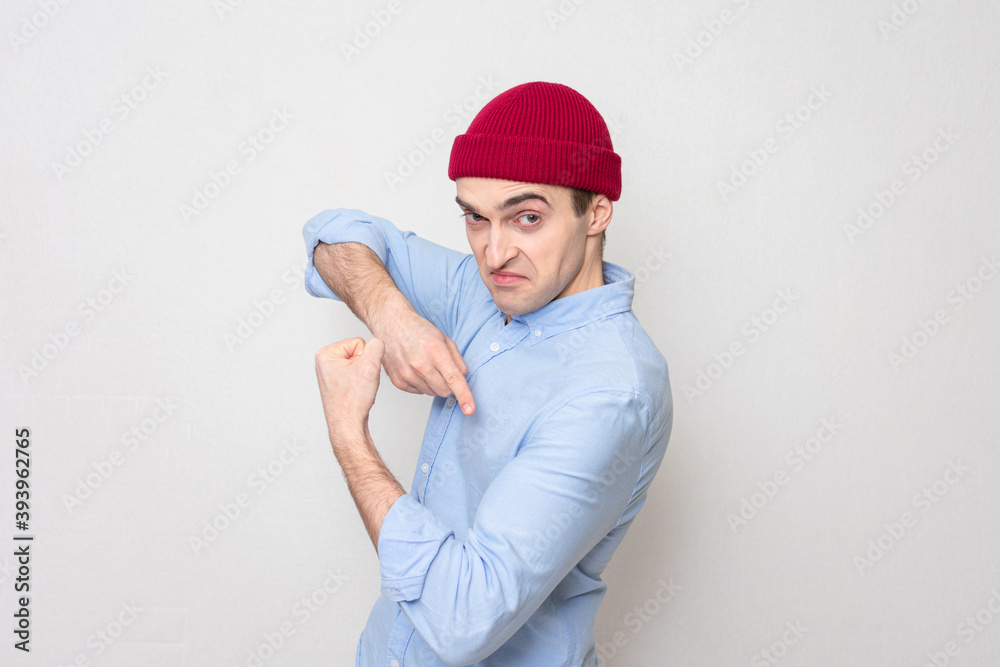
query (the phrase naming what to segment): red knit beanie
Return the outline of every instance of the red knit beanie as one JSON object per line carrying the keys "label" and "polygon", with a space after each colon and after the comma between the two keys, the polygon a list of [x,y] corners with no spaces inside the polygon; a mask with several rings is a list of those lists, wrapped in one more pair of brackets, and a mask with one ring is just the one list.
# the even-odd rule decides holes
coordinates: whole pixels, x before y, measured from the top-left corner
{"label": "red knit beanie", "polygon": [[614,151],[606,123],[595,107],[577,91],[560,83],[531,82],[516,86],[500,94],[484,106],[472,121],[466,133],[456,137],[451,152],[448,175],[451,180],[466,176],[491,178],[572,187],[604,194],[613,202],[619,198],[621,191],[621,158]]}

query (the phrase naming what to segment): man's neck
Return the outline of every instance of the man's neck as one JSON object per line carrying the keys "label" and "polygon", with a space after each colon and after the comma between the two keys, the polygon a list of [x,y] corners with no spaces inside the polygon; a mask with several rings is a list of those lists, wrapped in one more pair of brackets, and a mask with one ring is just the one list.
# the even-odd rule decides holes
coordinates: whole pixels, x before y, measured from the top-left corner
{"label": "man's neck", "polygon": [[584,291],[604,285],[603,272],[603,262],[598,256],[595,261],[587,258],[577,275],[570,282],[556,298],[560,298]]}

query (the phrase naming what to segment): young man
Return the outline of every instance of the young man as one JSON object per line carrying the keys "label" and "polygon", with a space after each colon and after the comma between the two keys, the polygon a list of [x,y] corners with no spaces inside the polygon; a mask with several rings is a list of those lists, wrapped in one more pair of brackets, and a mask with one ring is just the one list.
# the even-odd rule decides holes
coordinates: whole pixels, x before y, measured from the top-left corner
{"label": "young man", "polygon": [[[448,175],[455,182],[472,255],[446,249],[360,211],[339,209],[318,214],[303,229],[310,259],[305,286],[312,295],[342,299],[376,336],[350,339],[324,347],[315,356],[320,389],[334,451],[379,557],[382,588],[359,642],[356,665],[423,667],[441,665],[598,665],[592,626],[606,587],[600,575],[641,507],[664,454],[673,421],[666,362],[631,312],[634,276],[602,258],[603,237],[621,188],[620,163],[603,118],[581,94],[561,84],[532,82],[508,90],[487,104],[453,145]],[[395,387],[435,395],[410,493],[406,493],[381,461],[366,426],[383,363]]]}

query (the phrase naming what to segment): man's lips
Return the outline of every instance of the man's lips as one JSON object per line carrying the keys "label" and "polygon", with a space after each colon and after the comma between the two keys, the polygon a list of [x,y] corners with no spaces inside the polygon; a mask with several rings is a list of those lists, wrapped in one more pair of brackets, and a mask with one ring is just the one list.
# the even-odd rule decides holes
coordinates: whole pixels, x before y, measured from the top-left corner
{"label": "man's lips", "polygon": [[495,271],[491,272],[491,278],[496,285],[501,286],[511,285],[526,280],[526,276],[510,272]]}

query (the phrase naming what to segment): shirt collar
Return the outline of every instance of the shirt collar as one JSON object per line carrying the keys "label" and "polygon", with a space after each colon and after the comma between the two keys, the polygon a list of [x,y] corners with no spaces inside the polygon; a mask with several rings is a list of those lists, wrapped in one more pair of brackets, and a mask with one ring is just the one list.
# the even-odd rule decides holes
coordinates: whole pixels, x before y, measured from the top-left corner
{"label": "shirt collar", "polygon": [[513,316],[511,321],[519,321],[524,323],[530,331],[529,336],[534,343],[559,333],[584,326],[590,323],[631,309],[634,292],[635,276],[619,265],[604,261],[603,268],[604,285],[556,299],[529,313]]}

